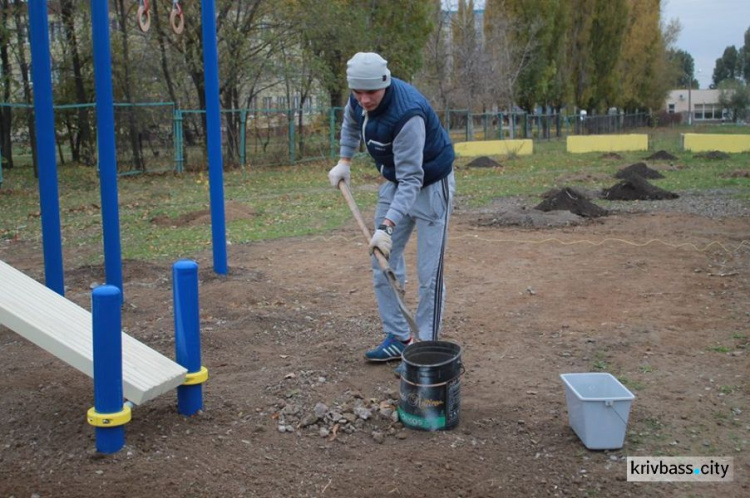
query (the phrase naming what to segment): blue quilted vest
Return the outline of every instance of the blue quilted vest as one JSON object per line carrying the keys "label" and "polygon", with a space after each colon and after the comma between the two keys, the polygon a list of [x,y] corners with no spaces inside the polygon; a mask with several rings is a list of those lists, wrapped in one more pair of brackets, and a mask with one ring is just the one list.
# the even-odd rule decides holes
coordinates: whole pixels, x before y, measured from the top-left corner
{"label": "blue quilted vest", "polygon": [[366,114],[352,94],[349,102],[357,117],[360,133],[369,153],[376,162],[376,166],[383,176],[390,181],[397,182],[393,150],[393,140],[407,121],[415,116],[420,116],[425,120],[426,138],[423,152],[424,186],[434,183],[450,174],[455,156],[450,138],[426,99],[412,86],[396,78],[391,78],[391,85],[387,87],[383,99],[377,109]]}

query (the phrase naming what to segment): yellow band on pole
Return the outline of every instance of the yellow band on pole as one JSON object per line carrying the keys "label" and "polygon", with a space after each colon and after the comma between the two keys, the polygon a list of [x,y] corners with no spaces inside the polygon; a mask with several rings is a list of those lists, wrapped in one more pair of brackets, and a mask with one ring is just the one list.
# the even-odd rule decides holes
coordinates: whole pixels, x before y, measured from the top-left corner
{"label": "yellow band on pole", "polygon": [[187,373],[184,381],[182,385],[185,386],[203,384],[208,378],[208,371],[206,367],[202,366],[198,372],[191,373]]}
{"label": "yellow band on pole", "polygon": [[90,425],[97,427],[115,427],[123,425],[129,422],[132,418],[132,412],[130,407],[124,404],[123,410],[119,412],[102,414],[95,411],[95,407],[90,408],[87,413],[87,420]]}

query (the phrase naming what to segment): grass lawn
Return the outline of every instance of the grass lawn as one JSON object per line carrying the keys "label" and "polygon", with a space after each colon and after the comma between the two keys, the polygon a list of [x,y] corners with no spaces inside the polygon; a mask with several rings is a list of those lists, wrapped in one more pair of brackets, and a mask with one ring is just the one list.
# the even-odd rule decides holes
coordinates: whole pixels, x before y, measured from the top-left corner
{"label": "grass lawn", "polygon": [[[733,172],[748,169],[750,153],[734,154],[729,159],[709,161],[679,149],[679,133],[686,132],[750,133],[747,127],[722,126],[704,127],[641,130],[649,135],[650,151],[620,153],[622,159],[604,159],[601,153],[567,154],[564,140],[537,141],[532,156],[492,157],[503,166],[499,168],[466,168],[472,158],[459,158],[456,162],[458,202],[469,208],[482,207],[501,196],[538,195],[553,187],[574,186],[595,189],[611,186],[615,181],[612,176],[617,169],[639,161],[659,150],[665,150],[678,157],[673,163],[677,168],[658,185],[670,191],[736,189],[738,196],[750,201],[750,178],[729,175]],[[223,175],[226,206],[243,205],[251,215],[227,217],[227,240],[234,245],[257,240],[323,234],[335,230],[351,220],[351,215],[341,195],[329,186],[326,173],[334,161],[322,161],[291,166],[255,168],[228,171]],[[209,208],[210,199],[208,175],[196,173],[123,176],[118,179],[120,226],[123,258],[149,259],[190,257],[197,251],[208,249],[212,243],[210,225],[179,222],[181,218]],[[67,164],[58,168],[60,208],[64,247],[97,248],[85,252],[88,264],[103,262],[99,182],[96,168]],[[29,166],[4,171],[4,180],[0,192],[0,241],[14,239],[41,242],[41,223],[38,185]],[[353,192],[362,211],[374,207],[378,177],[367,156],[356,158],[353,169]],[[174,219],[174,225],[155,223],[156,219]]]}

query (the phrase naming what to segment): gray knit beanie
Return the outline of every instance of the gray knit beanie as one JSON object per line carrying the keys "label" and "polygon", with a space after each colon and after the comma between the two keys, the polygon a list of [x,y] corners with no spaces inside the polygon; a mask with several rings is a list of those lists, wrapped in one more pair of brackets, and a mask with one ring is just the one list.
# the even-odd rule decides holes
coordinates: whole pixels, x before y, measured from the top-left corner
{"label": "gray knit beanie", "polygon": [[376,90],[388,87],[391,82],[390,72],[387,67],[387,61],[376,53],[368,52],[359,52],[352,57],[347,63],[347,78],[349,88],[355,90]]}

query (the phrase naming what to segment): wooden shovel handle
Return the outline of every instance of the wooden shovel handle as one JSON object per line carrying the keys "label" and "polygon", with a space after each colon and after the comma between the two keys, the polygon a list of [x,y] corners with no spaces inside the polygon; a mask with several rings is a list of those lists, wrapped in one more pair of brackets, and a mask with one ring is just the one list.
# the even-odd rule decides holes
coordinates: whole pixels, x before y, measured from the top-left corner
{"label": "wooden shovel handle", "polygon": [[[398,304],[399,309],[407,322],[409,327],[412,340],[419,341],[419,330],[413,314],[407,307],[404,301],[404,295],[405,293],[387,259],[377,247],[373,252],[380,266],[388,281],[389,286],[392,288]],[[358,224],[367,243],[369,244],[371,236],[368,228],[346,182],[343,179],[338,185],[348,204],[350,209]]]}
{"label": "wooden shovel handle", "polygon": [[[351,211],[360,228],[365,239],[368,245],[371,239],[371,234],[355,201],[348,186],[344,180],[339,182],[338,186],[346,200]],[[378,248],[375,248],[373,252],[381,268],[385,271],[390,269],[390,267],[387,259]]]}

